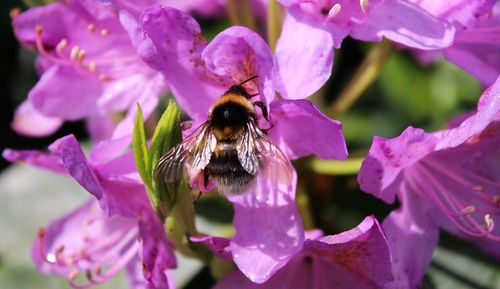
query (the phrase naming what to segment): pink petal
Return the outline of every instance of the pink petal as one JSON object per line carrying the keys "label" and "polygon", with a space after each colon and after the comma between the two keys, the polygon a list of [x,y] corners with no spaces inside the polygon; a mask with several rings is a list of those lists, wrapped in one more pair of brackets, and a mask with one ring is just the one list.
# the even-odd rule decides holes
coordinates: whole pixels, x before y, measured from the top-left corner
{"label": "pink petal", "polygon": [[176,9],[154,5],[144,12],[138,25],[131,16],[122,18],[122,23],[126,20],[124,25],[135,43],[139,55],[154,68],[162,72],[168,82],[173,93],[180,105],[192,118],[205,117],[211,104],[223,93],[224,89],[215,85],[213,79],[208,79],[208,74],[201,58],[201,51],[206,47],[206,42],[202,37],[198,23],[190,16]]}
{"label": "pink petal", "polygon": [[66,35],[68,26],[66,25],[61,25],[62,22],[66,23],[76,21],[74,13],[67,13],[68,11],[65,4],[61,3],[53,3],[49,5],[31,8],[14,18],[12,23],[14,30],[14,32],[19,41],[30,46],[34,46],[36,37],[35,26],[40,24],[44,29],[41,40],[48,46],[55,47],[59,42]]}
{"label": "pink petal", "polygon": [[372,9],[368,15],[366,21],[360,24],[352,26],[351,36],[357,39],[368,41],[380,41],[384,37],[407,46],[425,50],[432,50],[447,47],[451,45],[455,34],[455,29],[453,25],[446,21],[434,17],[426,11],[407,1],[401,0],[387,0],[380,5]]}
{"label": "pink petal", "polygon": [[[238,84],[254,76],[260,76],[254,81],[248,82],[244,86],[250,94],[259,93],[260,100],[268,104],[274,99],[273,70],[273,57],[271,52],[265,41],[256,33],[244,27],[235,26],[227,29],[217,35],[206,47],[202,53],[202,58],[208,70],[221,78],[222,85],[228,88],[232,85]],[[253,85],[254,83],[258,83],[258,87]]]}
{"label": "pink petal", "polygon": [[469,27],[475,25],[479,16],[480,16],[488,12],[496,1],[494,0],[453,0],[445,1],[423,0],[411,0],[411,1],[431,14],[439,18],[444,19],[452,23],[457,23],[464,27]]}
{"label": "pink petal", "polygon": [[339,46],[341,41],[335,41],[334,37],[327,27],[309,17],[298,8],[290,8],[283,25],[283,29],[276,47],[276,66],[277,88],[280,93],[284,98],[291,99],[303,99],[310,96],[322,87],[324,83],[328,80],[331,74],[333,63],[333,50],[334,46]]}
{"label": "pink petal", "polygon": [[291,186],[279,185],[261,177],[257,178],[255,186],[253,190],[242,195],[231,195],[227,198],[233,203],[235,213],[233,222],[236,232],[230,246],[234,261],[240,270],[253,282],[262,283],[269,279],[275,272],[287,264],[287,262],[301,250],[304,238],[304,232],[302,222],[295,203],[296,174],[294,172],[294,181]]}
{"label": "pink petal", "polygon": [[213,254],[221,258],[232,261],[232,257],[231,253],[229,249],[230,243],[230,239],[222,237],[210,236],[196,236],[190,238],[191,242],[200,243],[207,247]]}
{"label": "pink petal", "polygon": [[393,260],[392,269],[395,280],[385,288],[392,289],[400,288],[405,289],[412,289],[416,288],[420,285],[425,272],[432,259],[432,254],[438,243],[439,233],[438,227],[429,220],[428,215],[430,211],[429,203],[425,202],[413,192],[409,193],[404,192],[401,200],[402,204],[401,208],[393,212],[384,220],[383,225],[391,250]]}
{"label": "pink petal", "polygon": [[[382,288],[383,285],[393,280],[391,269],[391,257],[388,244],[377,220],[372,216],[366,218],[355,228],[345,232],[335,235],[322,237],[315,240],[307,240],[304,244],[303,254],[314,257],[313,263],[320,259],[326,262],[325,267],[330,268],[329,272],[324,267],[324,273],[331,278],[332,281],[339,283],[340,288]],[[327,280],[321,280],[323,283]]]}
{"label": "pink petal", "polygon": [[151,214],[147,214],[143,215],[139,223],[140,235],[142,246],[141,252],[143,267],[143,273],[145,280],[149,283],[147,287],[157,289],[170,289],[169,284],[171,284],[167,279],[165,271],[170,268],[175,268],[177,265],[173,249],[167,240],[163,224],[155,214],[151,210]]}
{"label": "pink petal", "polygon": [[32,166],[41,168],[49,170],[54,172],[63,174],[67,174],[67,170],[61,163],[58,157],[54,156],[54,155],[35,150],[17,150],[5,149],[2,154],[5,159],[12,162],[20,162],[28,164]]}
{"label": "pink petal", "polygon": [[285,153],[292,160],[312,154],[314,154],[324,159],[332,159],[341,160],[346,159],[348,154],[344,137],[342,133],[342,124],[338,121],[332,120],[318,110],[311,101],[304,100],[280,100],[272,103],[270,113],[272,122],[274,126],[269,132],[270,136],[274,141]]}
{"label": "pink petal", "polygon": [[13,121],[10,126],[18,133],[28,136],[37,137],[47,136],[53,133],[59,129],[63,122],[60,118],[48,117],[35,110],[30,102],[26,100],[20,104],[20,106],[16,109]]}
{"label": "pink petal", "polygon": [[[136,237],[137,233],[135,220],[116,216],[108,218],[95,200],[90,200],[75,210],[51,223],[47,228],[40,232],[38,238],[35,242],[32,251],[32,257],[36,265],[42,272],[69,275],[76,270],[83,272],[87,270],[95,270],[96,263],[106,267],[120,265],[119,269],[127,263],[129,258],[138,253],[136,245]],[[124,251],[132,250],[128,254]]]}
{"label": "pink petal", "polygon": [[368,192],[389,203],[393,203],[398,184],[397,178],[402,170],[410,166],[434,150],[437,140],[420,129],[408,127],[398,138],[388,140],[380,137],[375,137],[368,155],[363,162],[358,177],[358,182],[363,191]]}
{"label": "pink petal", "polygon": [[[102,92],[101,88],[101,84],[95,76],[86,74],[80,74],[71,67],[56,65],[48,69],[42,76],[38,82],[28,95],[30,101],[35,109],[39,111],[44,115],[62,118],[68,120],[76,120],[96,113],[96,102]],[[63,109],[62,104],[67,108],[72,109]]]}

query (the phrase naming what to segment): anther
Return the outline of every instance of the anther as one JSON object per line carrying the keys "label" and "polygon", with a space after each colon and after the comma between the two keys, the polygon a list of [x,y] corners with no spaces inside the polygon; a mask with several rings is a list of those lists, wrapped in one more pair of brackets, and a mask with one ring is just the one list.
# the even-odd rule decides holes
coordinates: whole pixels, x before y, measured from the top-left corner
{"label": "anther", "polygon": [[14,19],[21,14],[21,12],[20,8],[16,7],[12,9],[11,9],[9,13],[10,18],[13,19]]}
{"label": "anther", "polygon": [[496,205],[500,205],[500,195],[494,195],[492,199],[493,204]]}
{"label": "anther", "polygon": [[67,39],[63,39],[57,44],[56,49],[57,51],[61,52],[66,48],[68,43]]}
{"label": "anther", "polygon": [[94,32],[96,28],[95,24],[90,24],[87,26],[87,30],[90,32]]}
{"label": "anther", "polygon": [[332,18],[336,16],[340,12],[342,7],[341,6],[338,2],[337,4],[333,5],[333,7],[329,10],[328,14],[328,18]]}
{"label": "anther", "polygon": [[77,46],[75,46],[71,49],[70,53],[70,57],[72,60],[76,60],[79,52],[80,50],[81,49]]}
{"label": "anther", "polygon": [[360,5],[363,12],[364,13],[366,13],[367,7],[368,9],[368,4],[369,0],[360,0]]}
{"label": "anther", "polygon": [[492,231],[494,226],[494,222],[489,213],[484,216],[484,222],[485,220],[484,227],[488,232],[490,232]]}
{"label": "anther", "polygon": [[100,74],[99,76],[99,80],[102,81],[107,81],[112,79],[109,77],[110,76],[104,74]]}
{"label": "anther", "polygon": [[78,271],[77,270],[73,270],[73,272],[72,270],[68,276],[68,279],[71,281],[75,279],[77,277],[78,273]]}
{"label": "anther", "polygon": [[86,55],[86,54],[85,50],[81,49],[78,53],[77,57],[77,61],[81,63],[81,61],[82,63],[84,59]]}
{"label": "anther", "polygon": [[92,62],[88,63],[88,68],[90,72],[95,73],[97,68],[96,64],[95,62]]}
{"label": "anther", "polygon": [[41,25],[37,24],[36,26],[35,24],[35,32],[40,35],[40,33],[41,35],[43,31],[43,27]]}
{"label": "anther", "polygon": [[484,188],[482,186],[478,185],[476,187],[475,185],[472,189],[477,192],[484,192]]}
{"label": "anther", "polygon": [[109,30],[105,29],[102,29],[100,32],[101,36],[105,36],[109,35]]}
{"label": "anther", "polygon": [[44,238],[46,231],[44,227],[40,227],[38,230],[37,234],[39,238]]}
{"label": "anther", "polygon": [[470,214],[475,212],[476,208],[474,207],[476,206],[470,205],[466,207],[465,207],[461,210],[461,214],[462,216],[466,216]]}

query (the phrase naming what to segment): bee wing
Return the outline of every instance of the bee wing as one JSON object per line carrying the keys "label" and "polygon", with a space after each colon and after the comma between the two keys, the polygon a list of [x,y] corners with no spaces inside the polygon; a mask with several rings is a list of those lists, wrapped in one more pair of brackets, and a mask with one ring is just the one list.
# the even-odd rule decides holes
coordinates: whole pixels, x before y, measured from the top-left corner
{"label": "bee wing", "polygon": [[167,183],[172,183],[181,180],[185,174],[185,164],[187,160],[192,170],[199,171],[205,168],[208,164],[210,160],[212,152],[214,151],[217,143],[215,136],[211,132],[208,122],[205,122],[189,136],[185,138],[182,142],[174,147],[166,154],[161,157],[155,171],[155,175],[158,180],[162,180]]}
{"label": "bee wing", "polygon": [[260,129],[258,129],[254,122],[249,122],[247,125],[247,130],[238,141],[238,158],[240,163],[247,172],[255,176],[260,167],[263,176],[277,183],[286,184],[291,184],[293,177],[293,168],[286,156]]}

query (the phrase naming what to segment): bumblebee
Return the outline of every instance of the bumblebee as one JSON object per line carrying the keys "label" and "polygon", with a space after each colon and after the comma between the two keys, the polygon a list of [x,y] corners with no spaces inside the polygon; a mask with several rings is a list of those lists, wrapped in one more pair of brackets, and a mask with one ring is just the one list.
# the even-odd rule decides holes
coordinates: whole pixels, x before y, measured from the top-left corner
{"label": "bumblebee", "polygon": [[252,97],[243,86],[247,82],[255,78],[255,76],[237,85],[232,86],[213,104],[208,113],[208,119],[204,122],[179,144],[174,147],[160,158],[155,174],[157,179],[166,183],[176,182],[184,176],[187,168],[191,174],[201,178],[206,186],[210,180],[214,181],[217,191],[224,194],[242,194],[248,191],[255,183],[256,176],[260,175],[276,183],[290,184],[292,180],[292,167],[286,156],[267,136],[267,129],[259,129],[256,107],[261,109],[263,117],[269,122],[266,106],[261,101],[251,102]]}

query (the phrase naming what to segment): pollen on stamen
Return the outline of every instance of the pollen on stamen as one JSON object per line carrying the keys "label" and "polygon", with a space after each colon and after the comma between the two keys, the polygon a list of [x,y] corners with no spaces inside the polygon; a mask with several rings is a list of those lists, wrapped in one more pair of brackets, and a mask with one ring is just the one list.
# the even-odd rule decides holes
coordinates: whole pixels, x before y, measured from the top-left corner
{"label": "pollen on stamen", "polygon": [[72,60],[76,60],[79,52],[80,50],[81,49],[77,46],[75,46],[71,49],[70,53],[70,57]]}
{"label": "pollen on stamen", "polygon": [[484,217],[484,222],[485,220],[484,227],[488,232],[491,232],[493,230],[494,226],[494,222],[490,214],[486,214]]}
{"label": "pollen on stamen", "polygon": [[97,68],[97,67],[96,63],[92,62],[91,62],[89,63],[88,64],[88,68],[90,72],[95,73]]}
{"label": "pollen on stamen", "polygon": [[90,24],[87,26],[87,29],[89,32],[93,32],[97,29],[96,28],[95,24]]}
{"label": "pollen on stamen", "polygon": [[492,199],[493,204],[496,205],[500,205],[500,195],[494,195]]}
{"label": "pollen on stamen", "polygon": [[484,192],[484,188],[482,186],[478,185],[476,187],[475,185],[472,189],[477,192]]}
{"label": "pollen on stamen", "polygon": [[466,207],[465,207],[461,210],[461,214],[462,216],[466,216],[475,212],[476,208],[474,207],[476,206],[470,205]]}
{"label": "pollen on stamen", "polygon": [[364,13],[366,13],[367,7],[368,9],[368,4],[369,0],[360,0],[360,5],[363,12]]}
{"label": "pollen on stamen", "polygon": [[35,32],[40,35],[43,33],[43,27],[41,25],[37,24],[36,26],[35,24]]}
{"label": "pollen on stamen", "polygon": [[341,10],[342,6],[338,3],[334,5],[333,6],[329,11],[328,14],[328,18],[332,18],[338,15],[338,14]]}
{"label": "pollen on stamen", "polygon": [[21,9],[18,7],[14,7],[16,8],[11,9],[9,13],[9,15],[11,19],[15,19],[17,17],[21,14]]}
{"label": "pollen on stamen", "polygon": [[112,79],[107,75],[103,74],[102,74],[99,75],[99,80],[102,81],[108,81]]}
{"label": "pollen on stamen", "polygon": [[75,279],[77,276],[79,272],[77,271],[79,270],[73,270],[73,272],[72,270],[68,276],[68,279],[71,281]]}
{"label": "pollen on stamen", "polygon": [[82,63],[86,55],[86,51],[82,49],[78,52],[78,53],[76,58],[77,62]]}
{"label": "pollen on stamen", "polygon": [[105,29],[102,29],[100,32],[101,36],[105,36],[109,35],[109,30]]}
{"label": "pollen on stamen", "polygon": [[56,50],[60,52],[61,52],[66,48],[68,43],[67,38],[66,40],[65,38],[60,41],[59,42],[56,47]]}
{"label": "pollen on stamen", "polygon": [[55,254],[51,253],[49,253],[48,255],[47,253],[46,260],[50,263],[54,263],[56,262],[56,258]]}

